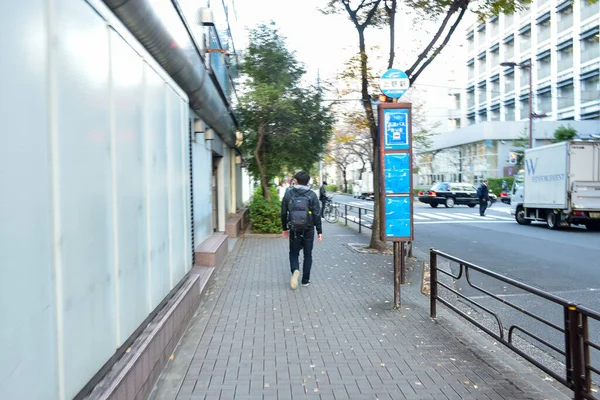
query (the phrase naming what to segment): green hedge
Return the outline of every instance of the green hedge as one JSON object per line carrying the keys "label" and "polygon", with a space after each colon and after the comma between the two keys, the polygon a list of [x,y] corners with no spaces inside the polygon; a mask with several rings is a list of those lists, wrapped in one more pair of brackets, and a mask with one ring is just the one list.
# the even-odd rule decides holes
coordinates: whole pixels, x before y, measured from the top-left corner
{"label": "green hedge", "polygon": [[329,193],[334,193],[338,191],[338,185],[334,184],[328,184],[330,185],[326,185],[326,191]]}
{"label": "green hedge", "polygon": [[253,225],[252,226],[253,231],[263,233],[281,233],[281,202],[276,187],[271,187],[270,190],[271,200],[266,200],[262,194],[262,189],[260,186],[254,191],[253,198],[249,207],[250,211],[250,219]]}
{"label": "green hedge", "polygon": [[503,178],[488,178],[488,186],[491,191],[498,196],[499,196],[502,191],[502,181],[506,181],[506,182],[510,191],[510,188],[511,190],[514,179],[514,177],[505,177]]}

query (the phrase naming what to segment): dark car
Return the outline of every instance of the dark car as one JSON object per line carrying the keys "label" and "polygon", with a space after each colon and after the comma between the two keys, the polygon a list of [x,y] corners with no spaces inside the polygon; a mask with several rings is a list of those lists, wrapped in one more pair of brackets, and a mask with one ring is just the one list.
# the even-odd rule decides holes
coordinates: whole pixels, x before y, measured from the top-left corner
{"label": "dark car", "polygon": [[[465,183],[437,183],[429,191],[421,191],[417,194],[420,202],[428,204],[434,208],[441,204],[448,208],[454,207],[454,205],[467,205],[470,207],[474,207],[479,204],[479,200],[477,196],[477,189],[475,186]],[[490,203],[494,203],[496,201],[496,197],[490,190]]]}

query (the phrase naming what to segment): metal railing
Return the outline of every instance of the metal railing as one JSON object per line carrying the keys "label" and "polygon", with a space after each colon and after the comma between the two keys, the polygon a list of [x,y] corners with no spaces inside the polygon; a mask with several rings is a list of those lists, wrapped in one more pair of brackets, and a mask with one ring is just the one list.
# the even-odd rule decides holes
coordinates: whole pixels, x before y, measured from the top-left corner
{"label": "metal railing", "polygon": [[[596,400],[600,398],[592,394],[592,374],[600,375],[600,370],[592,364],[591,350],[600,353],[600,345],[591,341],[589,335],[590,319],[600,324],[600,314],[594,311],[568,301],[562,298],[455,257],[434,249],[430,249],[430,317],[436,318],[438,301],[443,304],[540,369],[574,392],[574,400],[587,399]],[[506,330],[499,315],[487,307],[466,296],[438,279],[440,273],[457,281],[464,277],[470,287],[533,319],[550,329],[563,335],[564,350],[537,335],[524,327],[513,324]],[[562,325],[556,324],[473,283],[471,277],[472,270],[510,285],[530,294],[546,300],[562,308]],[[560,374],[540,362],[524,350],[516,346],[514,341],[517,332],[542,344],[564,357],[565,372]],[[439,285],[461,299],[492,316],[497,325],[497,333],[490,329],[467,313],[461,310],[447,299],[440,297]],[[459,264],[458,275],[438,268],[438,257]]]}
{"label": "metal railing", "polygon": [[[344,205],[343,210],[344,210],[341,216],[344,220],[344,225],[348,226],[349,215],[349,211],[354,211],[354,209],[357,209],[358,217],[358,221],[356,221],[354,216],[350,216],[350,222],[358,224],[358,230],[360,234],[363,227],[368,229],[372,229],[372,225],[367,225],[362,222],[364,222],[363,218],[370,213],[374,217],[374,211],[375,210],[356,206],[352,206],[347,204],[342,204]],[[339,211],[341,204],[337,203]]]}

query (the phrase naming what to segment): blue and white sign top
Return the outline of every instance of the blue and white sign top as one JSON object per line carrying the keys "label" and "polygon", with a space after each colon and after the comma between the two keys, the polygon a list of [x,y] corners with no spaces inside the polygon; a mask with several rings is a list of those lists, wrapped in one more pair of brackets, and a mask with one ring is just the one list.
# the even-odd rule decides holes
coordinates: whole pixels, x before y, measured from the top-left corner
{"label": "blue and white sign top", "polygon": [[400,98],[409,88],[409,79],[405,72],[401,70],[397,69],[389,69],[381,76],[380,81],[380,88],[383,94],[391,98]]}

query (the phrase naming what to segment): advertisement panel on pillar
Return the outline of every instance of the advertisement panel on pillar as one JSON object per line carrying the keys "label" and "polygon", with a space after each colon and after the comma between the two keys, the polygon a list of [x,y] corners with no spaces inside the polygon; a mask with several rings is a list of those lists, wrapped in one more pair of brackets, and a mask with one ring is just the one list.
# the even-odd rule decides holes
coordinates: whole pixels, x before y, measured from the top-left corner
{"label": "advertisement panel on pillar", "polygon": [[379,159],[381,183],[381,200],[380,205],[382,226],[381,235],[383,240],[388,241],[401,242],[413,240],[413,229],[412,160],[411,103],[384,103],[379,105],[379,126],[380,152]]}

